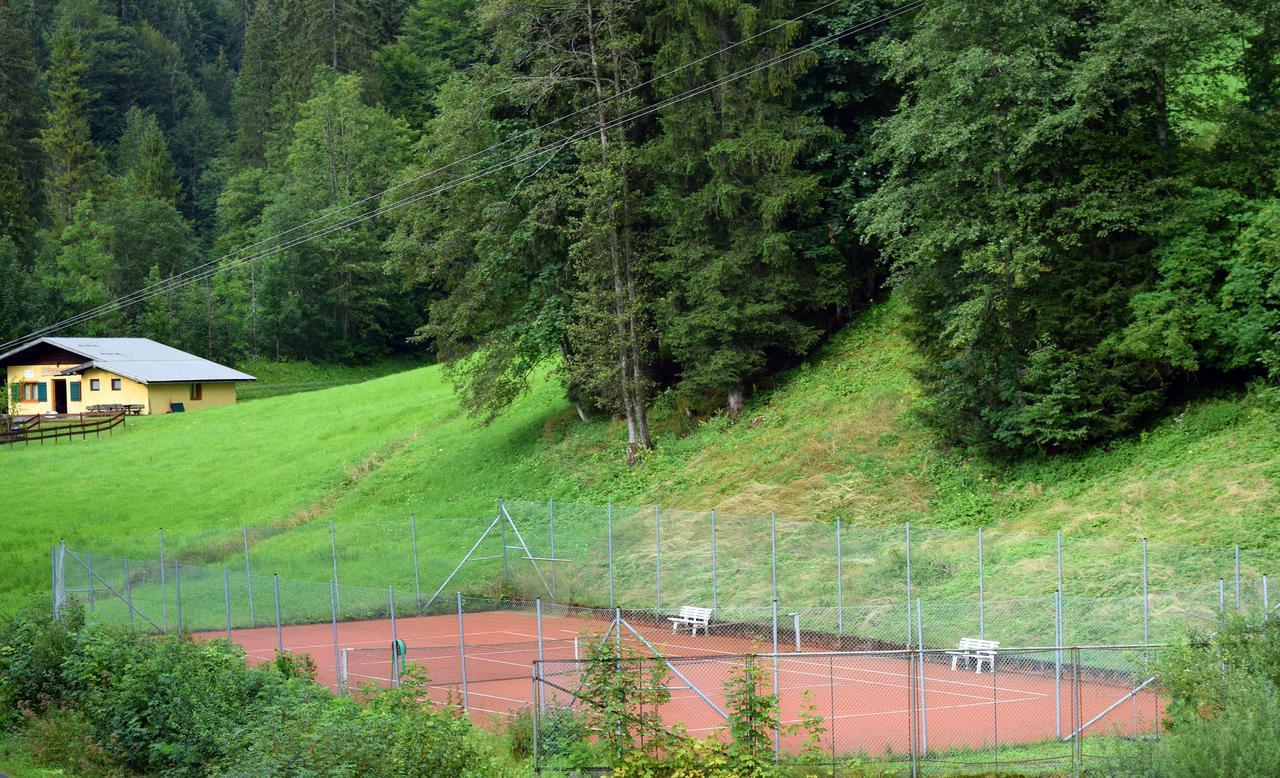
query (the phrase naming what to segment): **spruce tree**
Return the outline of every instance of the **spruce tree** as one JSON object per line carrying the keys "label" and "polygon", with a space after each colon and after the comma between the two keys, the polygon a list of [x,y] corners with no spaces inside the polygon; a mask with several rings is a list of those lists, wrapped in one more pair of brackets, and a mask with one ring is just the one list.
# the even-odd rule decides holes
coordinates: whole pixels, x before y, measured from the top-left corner
{"label": "spruce tree", "polygon": [[[817,221],[824,194],[819,177],[807,168],[807,160],[828,142],[826,128],[794,107],[797,77],[812,62],[796,57],[745,79],[727,81],[697,98],[680,102],[660,115],[661,132],[645,150],[657,184],[653,212],[661,223],[661,257],[654,268],[663,290],[657,313],[663,343],[678,365],[680,390],[690,398],[723,401],[732,415],[741,410],[748,387],[770,369],[809,352],[823,332],[815,314],[846,296],[840,256],[803,251],[803,233]],[[720,78],[790,48],[800,31],[792,24],[708,59],[697,60],[734,42],[745,41],[784,20],[792,4],[777,2],[716,2],[712,0],[681,0],[664,4],[655,16],[656,66],[661,69],[697,62],[660,86],[663,97]]]}
{"label": "spruce tree", "polygon": [[90,136],[89,110],[93,97],[82,84],[88,67],[78,34],[71,27],[63,26],[55,33],[50,78],[50,95],[51,107],[46,124],[41,134],[41,142],[48,161],[46,188],[54,223],[62,226],[70,222],[76,205],[86,193],[99,182],[103,174],[101,153]]}
{"label": "spruce tree", "polygon": [[244,51],[236,81],[234,103],[236,122],[236,132],[233,155],[240,166],[265,166],[268,135],[273,128],[271,117],[276,98],[275,90],[280,75],[276,68],[276,48],[279,35],[279,27],[272,0],[258,0],[244,35]]}
{"label": "spruce tree", "polygon": [[152,198],[177,206],[182,190],[176,178],[174,163],[169,153],[167,142],[154,115],[135,107],[127,114],[125,130],[118,144],[117,161],[124,186],[132,195]]}
{"label": "spruce tree", "polygon": [[30,252],[36,227],[43,219],[44,198],[42,189],[43,153],[38,139],[42,111],[32,25],[27,4],[20,2],[0,2],[0,29],[6,32],[0,36],[0,116],[5,117],[0,129],[0,235],[7,235],[26,253]]}

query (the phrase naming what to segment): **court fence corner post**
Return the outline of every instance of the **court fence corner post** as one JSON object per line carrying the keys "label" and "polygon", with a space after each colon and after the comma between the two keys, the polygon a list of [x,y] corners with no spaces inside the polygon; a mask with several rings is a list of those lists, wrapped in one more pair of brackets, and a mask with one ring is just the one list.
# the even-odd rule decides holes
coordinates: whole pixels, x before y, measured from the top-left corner
{"label": "court fence corner post", "polygon": [[338,623],[338,615],[336,581],[331,581],[329,587],[331,610],[332,637],[335,666],[335,690],[337,694],[345,694],[346,692],[341,649],[339,640]]}
{"label": "court fence corner post", "polygon": [[460,670],[462,690],[462,704],[464,712],[469,710],[469,696],[466,655],[462,597],[461,592],[456,593],[459,638]]}
{"label": "court fence corner post", "polygon": [[609,606],[611,610],[615,607],[615,582],[614,563],[613,530],[612,503],[610,500],[606,507],[607,549],[609,585]]}
{"label": "court fence corner post", "polygon": [[533,766],[534,775],[541,775],[540,756],[539,727],[540,712],[542,708],[542,689],[538,678],[541,668],[540,663],[531,666],[532,700],[533,704],[531,713],[532,725],[532,741],[531,746]]}
{"label": "court fence corner post", "polygon": [[661,506],[655,506],[655,614],[655,620],[661,617],[662,605],[661,547]]}
{"label": "court fence corner post", "polygon": [[226,636],[229,645],[232,641],[232,623],[231,618],[230,595],[229,570],[225,565],[223,571],[224,605]]}
{"label": "court fence corner post", "polygon": [[159,576],[161,615],[161,632],[167,634],[168,630],[167,619],[167,598],[166,575],[166,566],[164,548],[164,537],[163,528],[158,529],[159,537]]}
{"label": "court fence corner post", "polygon": [[248,530],[247,525],[242,525],[242,537],[245,565],[245,579],[246,583],[249,625],[251,627],[256,627],[256,622],[254,610],[254,604],[249,541]]}
{"label": "court fence corner post", "polygon": [[279,583],[279,578],[277,573],[272,573],[273,585],[273,591],[275,610],[275,617],[277,637],[277,653],[282,655],[284,651],[281,612],[281,607]]}
{"label": "court fence corner post", "polygon": [[397,633],[395,600],[394,595],[394,589],[392,585],[388,585],[387,589],[390,619],[390,624],[392,641],[391,645],[392,661],[392,676],[391,681],[393,688],[399,686],[401,670],[401,657],[400,644]]}
{"label": "court fence corner post", "polygon": [[411,512],[410,517],[410,522],[413,564],[415,591],[415,605],[417,613],[422,616],[422,603],[420,581],[420,571],[418,547],[418,542],[416,530],[416,517],[415,513]]}
{"label": "court fence corner post", "polygon": [[[544,659],[543,625],[542,608],[542,601],[540,597],[535,599],[536,630],[537,642],[537,660],[540,664]],[[543,709],[539,706],[539,713]]]}
{"label": "court fence corner post", "polygon": [[[772,602],[772,662],[773,666],[772,681],[772,692],[775,700],[779,699],[779,660],[778,653],[779,649],[778,630],[778,603],[775,598]],[[780,759],[780,718],[775,720],[774,735],[774,760],[776,764]]]}
{"label": "court fence corner post", "polygon": [[180,560],[174,559],[174,578],[176,609],[176,617],[177,621],[176,634],[181,637],[183,630],[182,599],[180,577]]}

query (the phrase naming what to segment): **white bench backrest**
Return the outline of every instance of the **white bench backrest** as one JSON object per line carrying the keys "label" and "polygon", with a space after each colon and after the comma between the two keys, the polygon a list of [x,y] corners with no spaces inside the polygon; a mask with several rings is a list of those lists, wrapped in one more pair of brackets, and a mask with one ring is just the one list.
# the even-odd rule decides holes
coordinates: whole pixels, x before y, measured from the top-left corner
{"label": "white bench backrest", "polygon": [[994,651],[998,649],[999,645],[997,641],[984,640],[973,638],[963,638],[959,641],[958,650],[965,651]]}
{"label": "white bench backrest", "polygon": [[683,606],[679,609],[678,618],[706,622],[710,620],[712,610],[708,608],[693,606]]}

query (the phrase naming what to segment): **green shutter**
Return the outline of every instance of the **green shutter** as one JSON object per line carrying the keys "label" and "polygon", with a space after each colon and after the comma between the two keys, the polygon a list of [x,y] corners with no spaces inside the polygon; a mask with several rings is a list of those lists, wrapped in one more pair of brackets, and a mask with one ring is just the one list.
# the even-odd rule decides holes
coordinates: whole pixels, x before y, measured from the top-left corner
{"label": "green shutter", "polygon": [[10,386],[10,396],[11,402],[15,408],[17,404],[21,402],[21,384],[15,381]]}
{"label": "green shutter", "polygon": [[48,402],[48,396],[47,385],[44,381],[37,384],[37,391],[38,393],[37,398],[38,402]]}
{"label": "green shutter", "polygon": [[73,382],[69,382],[69,400],[73,402],[77,402],[81,400],[81,383],[77,381]]}

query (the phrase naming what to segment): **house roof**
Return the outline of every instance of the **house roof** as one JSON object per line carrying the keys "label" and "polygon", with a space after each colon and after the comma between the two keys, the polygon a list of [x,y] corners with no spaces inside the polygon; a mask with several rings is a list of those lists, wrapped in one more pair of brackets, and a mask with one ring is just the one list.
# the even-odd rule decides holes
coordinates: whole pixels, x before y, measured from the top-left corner
{"label": "house roof", "polygon": [[145,384],[160,383],[251,381],[257,379],[250,375],[145,338],[67,338],[45,337],[28,343],[4,354],[0,354],[0,364],[8,364],[17,361],[13,357],[40,345],[46,345],[68,352],[85,360],[82,364],[63,370],[61,374],[76,374],[90,368],[98,368]]}

